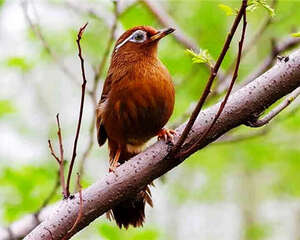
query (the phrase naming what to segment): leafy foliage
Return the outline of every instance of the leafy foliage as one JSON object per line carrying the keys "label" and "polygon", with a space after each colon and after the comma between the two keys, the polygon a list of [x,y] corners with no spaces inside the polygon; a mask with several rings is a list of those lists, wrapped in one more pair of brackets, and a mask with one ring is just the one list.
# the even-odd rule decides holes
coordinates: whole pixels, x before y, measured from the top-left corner
{"label": "leafy foliage", "polygon": [[220,9],[221,9],[225,12],[227,16],[232,16],[237,14],[237,13],[236,9],[234,9],[227,5],[223,4],[220,4],[218,5]]}
{"label": "leafy foliage", "polygon": [[192,58],[193,63],[205,63],[210,65],[211,67],[212,65],[212,58],[208,52],[208,50],[200,50],[200,52],[198,54],[191,50],[187,49],[186,52],[193,57]]}
{"label": "leafy foliage", "polygon": [[294,37],[300,37],[300,32],[296,32],[298,33],[292,33],[291,36]]}
{"label": "leafy foliage", "polygon": [[[22,215],[26,213],[31,213],[35,211],[39,208],[43,201],[48,195],[53,187],[56,176],[56,172],[49,166],[34,167],[34,166],[29,165],[14,169],[16,168],[7,167],[2,170],[0,177],[0,181],[1,191],[3,195],[2,200],[3,200],[4,214],[5,219],[10,222],[16,220]],[[53,200],[58,199],[58,196],[55,196]]]}
{"label": "leafy foliage", "polygon": [[248,5],[247,10],[252,11],[253,11],[257,8],[259,7],[263,7],[269,14],[272,17],[276,16],[275,15],[275,10],[269,5],[268,5],[266,0],[251,0]]}

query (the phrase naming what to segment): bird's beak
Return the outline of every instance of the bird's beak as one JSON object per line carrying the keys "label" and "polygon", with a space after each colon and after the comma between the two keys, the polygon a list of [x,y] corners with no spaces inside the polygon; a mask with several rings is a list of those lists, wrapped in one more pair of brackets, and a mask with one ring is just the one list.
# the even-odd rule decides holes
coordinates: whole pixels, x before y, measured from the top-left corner
{"label": "bird's beak", "polygon": [[175,29],[170,27],[165,29],[160,30],[154,35],[150,38],[152,42],[153,41],[160,40],[162,38],[166,36],[175,31]]}

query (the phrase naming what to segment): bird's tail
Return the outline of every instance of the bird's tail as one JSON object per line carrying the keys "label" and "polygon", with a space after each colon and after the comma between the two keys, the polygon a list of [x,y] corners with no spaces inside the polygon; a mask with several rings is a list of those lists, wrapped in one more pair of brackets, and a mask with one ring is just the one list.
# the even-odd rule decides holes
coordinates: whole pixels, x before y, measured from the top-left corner
{"label": "bird's tail", "polygon": [[152,208],[152,201],[149,186],[147,186],[144,190],[140,191],[135,197],[122,202],[107,212],[106,216],[110,220],[114,219],[119,227],[120,228],[124,227],[126,230],[131,225],[134,227],[142,227],[145,219],[145,204],[148,203]]}
{"label": "bird's tail", "polygon": [[[151,197],[151,193],[148,185],[135,196],[127,200],[120,203],[107,212],[106,215],[109,220],[113,220],[114,219],[119,227],[120,228],[124,227],[126,230],[131,225],[134,227],[142,227],[145,219],[145,207],[146,203],[153,207],[153,205]],[[122,164],[127,160],[135,155],[140,151],[135,151],[134,153],[130,153],[122,151],[120,156],[119,163]],[[110,145],[110,158],[114,153],[114,149]],[[153,183],[149,184],[153,186]]]}

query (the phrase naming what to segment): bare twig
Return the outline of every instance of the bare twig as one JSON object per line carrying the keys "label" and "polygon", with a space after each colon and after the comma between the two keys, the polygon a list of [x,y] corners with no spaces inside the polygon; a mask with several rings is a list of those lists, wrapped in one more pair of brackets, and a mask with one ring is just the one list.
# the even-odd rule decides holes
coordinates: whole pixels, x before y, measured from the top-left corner
{"label": "bare twig", "polygon": [[118,1],[116,0],[113,1],[114,5],[114,19],[110,34],[109,39],[106,46],[105,50],[100,63],[94,77],[94,83],[92,91],[95,97],[97,86],[100,78],[102,74],[106,63],[109,56],[110,50],[112,45],[114,41],[114,38],[115,32],[117,28],[117,22],[119,14],[118,9]]}
{"label": "bare twig", "polygon": [[[273,21],[273,17],[271,14],[267,14],[267,15],[263,21],[263,22],[257,32],[253,34],[252,38],[251,39],[245,46],[242,53],[241,58],[242,59],[251,51],[256,44],[261,38]],[[234,71],[235,63],[233,62],[229,67],[225,74],[224,79],[224,84],[228,85],[229,79],[229,77],[232,73]],[[271,8],[275,8],[276,5],[278,0],[272,0],[271,5],[270,3]],[[218,93],[220,90],[217,88],[216,92]],[[219,88],[224,88],[224,86]]]}
{"label": "bare twig", "polygon": [[79,136],[81,126],[81,122],[83,113],[84,102],[85,98],[85,92],[87,80],[86,80],[84,64],[84,60],[82,56],[82,52],[80,42],[81,39],[85,29],[88,23],[85,24],[85,25],[81,27],[77,35],[77,40],[76,40],[78,48],[78,55],[80,59],[82,75],[82,81],[83,79],[81,95],[80,109],[79,116],[76,133],[74,142],[73,149],[72,157],[68,173],[67,179],[66,192],[68,198],[70,195],[70,189],[69,191],[71,177],[74,164],[77,153],[77,144]]}
{"label": "bare twig", "polygon": [[232,90],[235,82],[238,76],[238,72],[240,64],[243,47],[245,36],[247,24],[246,13],[246,8],[245,8],[243,13],[243,25],[241,38],[239,42],[239,45],[237,58],[235,67],[231,82],[223,101],[220,105],[219,109],[213,120],[211,124],[197,142],[196,142],[189,148],[185,151],[191,151],[191,149],[196,148],[199,143],[205,138],[206,138],[208,134],[214,126],[224,109],[229,97]]}
{"label": "bare twig", "polygon": [[64,198],[66,198],[68,197],[67,194],[65,182],[64,171],[64,154],[62,138],[61,129],[60,125],[59,114],[57,114],[56,117],[58,129],[57,135],[58,135],[59,144],[60,150],[60,160],[59,164],[60,180],[61,185],[62,189],[62,191]]}
{"label": "bare twig", "polygon": [[262,74],[270,68],[276,59],[277,55],[278,55],[299,45],[300,43],[300,38],[298,38],[288,37],[281,42],[277,44],[276,45],[276,41],[274,42],[273,43],[272,51],[270,56],[264,60],[263,64],[259,66],[257,70],[256,70],[252,73],[242,82],[242,86],[244,86],[253,80],[257,77]]}
{"label": "bare twig", "polygon": [[[114,22],[115,16],[111,15],[106,11],[100,11],[100,9],[97,9],[97,11],[91,7],[82,6],[82,4],[77,4],[73,1],[67,0],[65,2],[66,6],[78,14],[90,16],[90,17],[102,22],[103,22],[110,28],[108,29],[112,29]],[[124,30],[119,24],[114,34],[114,39],[116,40],[121,34]],[[123,14],[127,9],[128,8],[134,4],[134,2],[128,6],[122,7],[118,7],[119,10],[119,15]],[[122,2],[124,6],[127,2],[125,4],[123,1],[118,1],[118,6],[119,6]]]}
{"label": "bare twig", "polygon": [[233,135],[226,134],[221,137],[216,141],[215,140],[215,144],[223,144],[234,143],[242,141],[248,140],[262,136],[268,133],[270,129],[268,126],[265,127],[257,131],[252,131],[247,134]]}
{"label": "bare twig", "polygon": [[213,69],[212,68],[211,73],[203,93],[201,97],[186,126],[181,136],[174,147],[171,151],[169,155],[169,156],[173,156],[176,155],[182,145],[187,137],[203,106],[211,90],[210,90],[214,80],[217,75],[218,71],[225,56],[228,50],[233,37],[244,13],[247,6],[247,0],[243,0],[242,4],[232,26],[231,30],[228,35],[222,50]]}
{"label": "bare twig", "polygon": [[79,82],[75,79],[77,79],[75,75],[71,72],[69,70],[59,59],[57,55],[50,46],[48,42],[40,29],[40,27],[37,23],[33,23],[28,13],[28,2],[25,0],[21,2],[22,6],[22,7],[25,18],[28,24],[36,36],[41,42],[42,45],[46,52],[50,55],[53,60],[61,70],[69,79],[77,84],[79,84]]}
{"label": "bare twig", "polygon": [[54,151],[50,140],[48,140],[48,145],[52,156],[55,158],[59,165],[59,169],[60,183],[61,184],[63,197],[65,198],[67,197],[65,184],[64,173],[64,163],[63,146],[61,130],[59,118],[59,114],[57,114],[56,117],[58,130],[57,133],[59,141],[60,153],[60,157],[57,157],[57,156]]}
{"label": "bare twig", "polygon": [[53,149],[50,139],[48,139],[48,146],[50,150],[51,155],[53,156],[58,163],[59,164],[60,164],[60,160],[56,155]]}
{"label": "bare twig", "polygon": [[257,119],[254,121],[249,121],[247,124],[247,126],[254,127],[259,127],[263,126],[267,124],[276,116],[294,101],[300,94],[300,87],[296,89],[290,94],[290,95],[277,106],[262,118],[261,119]]}
{"label": "bare twig", "polygon": [[[264,73],[266,71],[271,67],[275,60],[278,55],[283,53],[284,52],[293,48],[294,48],[300,44],[300,38],[287,37],[279,43],[278,42],[277,44],[275,40],[272,40],[272,50],[270,55],[263,61],[261,65],[246,77],[245,80],[238,84],[234,87],[234,90],[240,89],[241,87],[246,85],[257,77]],[[223,81],[217,88],[214,93],[216,94],[220,94],[226,90],[228,83],[227,81]]]}

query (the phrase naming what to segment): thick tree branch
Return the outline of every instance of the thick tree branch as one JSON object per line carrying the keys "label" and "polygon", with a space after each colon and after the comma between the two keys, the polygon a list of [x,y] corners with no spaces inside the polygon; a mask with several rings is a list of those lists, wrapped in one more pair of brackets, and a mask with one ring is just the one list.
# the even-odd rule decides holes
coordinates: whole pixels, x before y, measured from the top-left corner
{"label": "thick tree branch", "polygon": [[[144,151],[117,168],[115,173],[108,174],[102,179],[96,182],[82,192],[83,200],[83,216],[71,235],[75,234],[115,205],[135,194],[146,185],[181,163],[194,152],[189,152],[180,158],[165,158],[171,148],[162,141],[159,141]],[[197,150],[201,149],[228,131],[246,122],[254,116],[262,112],[279,99],[288,94],[300,86],[300,50],[290,55],[288,62],[280,61],[273,68],[246,86],[234,93],[229,99],[223,111],[216,124],[199,146]],[[76,220],[80,207],[79,194],[76,194],[74,198],[61,201],[58,208],[43,222],[32,231],[24,240],[35,239],[61,239],[68,231],[71,223]],[[219,108],[220,103],[211,107],[200,113],[181,151],[184,151],[201,137],[203,133],[210,125]],[[186,124],[184,124],[176,129],[177,135],[180,136]]]}

